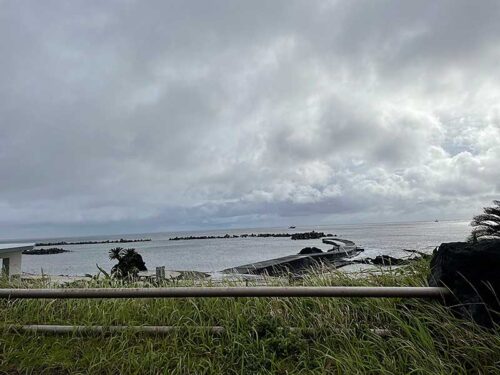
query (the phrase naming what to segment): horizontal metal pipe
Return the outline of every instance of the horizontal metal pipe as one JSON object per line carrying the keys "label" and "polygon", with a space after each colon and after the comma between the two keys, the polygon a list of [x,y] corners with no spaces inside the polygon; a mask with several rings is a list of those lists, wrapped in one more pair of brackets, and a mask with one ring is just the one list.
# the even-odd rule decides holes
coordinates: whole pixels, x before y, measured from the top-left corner
{"label": "horizontal metal pipe", "polygon": [[[366,330],[370,332],[380,336],[389,336],[394,332],[389,329],[379,328],[371,328]],[[319,327],[311,328],[288,327],[288,329],[293,332],[298,332],[310,334],[315,334],[318,330]],[[352,328],[336,328],[328,327],[327,329],[331,331],[339,333],[348,332],[352,334],[356,333],[357,330]],[[284,327],[278,327],[282,329]]]}
{"label": "horizontal metal pipe", "polygon": [[100,334],[113,333],[127,331],[154,335],[155,334],[168,334],[174,332],[184,332],[189,330],[204,331],[215,334],[222,334],[226,330],[221,326],[87,326],[79,325],[73,326],[69,325],[24,325],[22,326],[14,326],[8,327],[8,331],[24,331],[38,333],[44,333],[65,334],[70,333],[93,334],[91,333]]}
{"label": "horizontal metal pipe", "polygon": [[[99,334],[118,333],[126,331],[131,331],[137,333],[153,335],[159,335],[168,334],[174,332],[182,332],[191,331],[206,332],[214,334],[224,334],[225,328],[221,326],[95,326],[73,325],[12,325],[5,328],[7,332],[17,332],[22,331],[36,333],[59,334]],[[304,332],[310,334],[314,334],[318,328],[278,327],[282,330],[287,329],[293,332]],[[387,336],[391,334],[391,330],[382,328],[372,328],[366,330],[372,333],[382,336]],[[353,333],[357,330],[346,328],[335,328],[329,327],[328,329],[338,332],[349,332]]]}
{"label": "horizontal metal pipe", "polygon": [[368,297],[401,298],[439,298],[449,294],[449,289],[438,287],[176,287],[172,288],[66,288],[44,289],[0,289],[0,298],[48,298],[52,299],[85,298],[171,298],[194,297]]}

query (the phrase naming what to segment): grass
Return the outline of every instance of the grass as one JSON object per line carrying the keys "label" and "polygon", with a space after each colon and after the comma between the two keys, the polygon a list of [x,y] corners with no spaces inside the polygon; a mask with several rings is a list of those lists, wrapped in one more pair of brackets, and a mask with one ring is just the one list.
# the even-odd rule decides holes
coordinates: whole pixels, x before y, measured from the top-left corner
{"label": "grass", "polygon": [[[2,332],[0,339],[0,373],[91,374],[143,374],[147,373],[198,374],[293,374],[321,373],[344,374],[494,374],[500,367],[500,330],[486,331],[469,322],[458,320],[436,301],[401,299],[277,298],[187,298],[177,299],[38,300],[0,300],[0,323],[4,326],[26,324],[103,325],[165,325],[186,326],[183,330],[164,336],[148,336],[132,332],[87,336],[75,334],[53,335]],[[425,286],[428,266],[427,261],[419,261],[405,268],[353,278],[343,273],[315,274],[293,283],[297,285],[322,285]],[[225,326],[226,333],[219,335],[192,329],[188,326],[217,326]],[[84,284],[89,287],[111,287],[124,286],[118,281],[101,279]],[[391,330],[389,336],[381,336],[371,331],[374,327]],[[0,287],[26,287],[19,284],[12,285],[3,279]],[[29,287],[47,287],[45,282],[37,282]],[[271,286],[285,281],[269,280]]]}

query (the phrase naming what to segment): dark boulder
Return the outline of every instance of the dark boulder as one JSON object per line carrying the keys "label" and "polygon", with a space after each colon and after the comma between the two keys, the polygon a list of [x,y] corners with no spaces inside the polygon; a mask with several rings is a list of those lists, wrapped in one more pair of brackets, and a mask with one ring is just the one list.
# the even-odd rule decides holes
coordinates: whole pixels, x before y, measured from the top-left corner
{"label": "dark boulder", "polygon": [[324,252],[320,249],[316,247],[304,247],[299,253],[299,255],[316,254],[322,253]]}
{"label": "dark boulder", "polygon": [[353,264],[367,264],[385,266],[393,266],[406,265],[411,261],[419,258],[410,259],[406,258],[406,259],[395,258],[388,255],[381,255],[374,258],[370,258],[358,259],[352,261]]}
{"label": "dark boulder", "polygon": [[372,262],[370,263],[375,265],[392,266],[403,265],[408,264],[408,259],[401,259],[392,257],[388,255],[381,255],[369,260]]}
{"label": "dark boulder", "polygon": [[484,327],[492,327],[493,323],[500,324],[500,240],[483,240],[476,243],[458,242],[441,244],[434,253],[430,263],[431,269],[429,280],[429,286],[445,286],[451,290],[452,296],[445,299],[446,305],[451,306],[452,311],[457,315],[464,318],[470,318]]}

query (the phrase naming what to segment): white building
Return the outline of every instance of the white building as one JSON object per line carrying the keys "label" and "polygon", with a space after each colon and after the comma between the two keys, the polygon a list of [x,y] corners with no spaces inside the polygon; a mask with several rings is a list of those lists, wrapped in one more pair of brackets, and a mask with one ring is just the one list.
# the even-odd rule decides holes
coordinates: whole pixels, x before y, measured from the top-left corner
{"label": "white building", "polygon": [[14,275],[21,275],[22,271],[22,251],[29,250],[33,249],[34,245],[33,243],[12,243],[10,244],[0,244],[0,251],[1,269],[3,273],[10,277]]}

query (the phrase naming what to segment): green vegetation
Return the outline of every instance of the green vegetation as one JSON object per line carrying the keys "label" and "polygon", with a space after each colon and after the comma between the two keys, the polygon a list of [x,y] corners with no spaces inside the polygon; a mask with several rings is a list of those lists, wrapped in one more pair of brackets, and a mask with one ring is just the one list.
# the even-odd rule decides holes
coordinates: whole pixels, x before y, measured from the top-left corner
{"label": "green vegetation", "polygon": [[486,207],[482,210],[485,213],[474,216],[471,224],[474,228],[471,235],[470,241],[474,242],[478,239],[483,237],[488,238],[500,238],[500,200],[493,200],[494,206],[490,207]]}
{"label": "green vegetation", "polygon": [[133,248],[125,249],[120,247],[116,247],[109,251],[109,258],[112,260],[117,260],[118,262],[111,270],[111,274],[116,277],[123,278],[132,278],[137,276],[139,271],[146,271],[147,269],[143,260],[142,256],[138,253]]}
{"label": "green vegetation", "polygon": [[[163,325],[186,326],[184,330],[165,336],[148,336],[130,332],[116,334],[87,336],[76,334],[59,336],[25,333],[3,333],[0,337],[0,373],[37,373],[140,374],[151,373],[198,374],[296,374],[312,373],[355,374],[359,373],[382,374],[432,374],[495,373],[500,367],[500,330],[486,331],[469,322],[458,320],[436,301],[397,299],[277,298],[218,298],[192,299],[177,299],[38,300],[0,300],[0,321],[3,326],[27,324],[102,325]],[[404,268],[355,278],[340,272],[313,275],[300,281],[269,280],[269,284],[324,285],[425,286],[429,263],[422,259]],[[83,285],[90,287],[134,286],[123,281],[110,279],[97,279]],[[188,328],[190,326],[224,326],[227,332],[217,335]],[[384,336],[371,332],[372,328],[389,329],[389,335]],[[14,286],[3,279],[1,287],[27,287],[18,282]],[[48,287],[47,282],[39,281],[33,287]],[[82,283],[74,283],[74,287],[82,287]]]}

